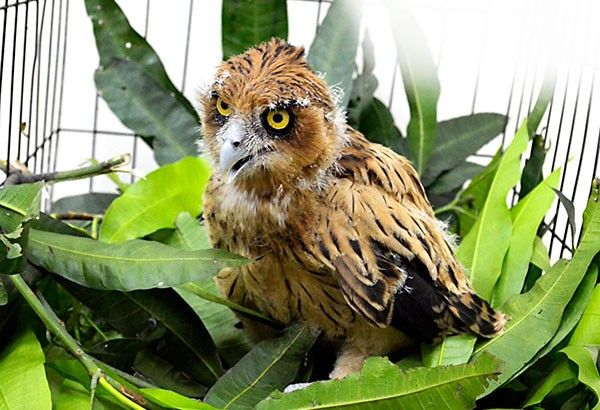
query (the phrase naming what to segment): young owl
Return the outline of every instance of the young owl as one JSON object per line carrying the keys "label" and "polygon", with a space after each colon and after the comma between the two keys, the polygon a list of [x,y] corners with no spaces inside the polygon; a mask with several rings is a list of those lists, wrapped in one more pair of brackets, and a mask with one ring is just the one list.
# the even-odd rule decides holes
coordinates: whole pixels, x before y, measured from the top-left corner
{"label": "young owl", "polygon": [[[489,338],[502,331],[506,318],[474,293],[440,223],[436,219],[417,174],[407,159],[380,145],[369,142],[363,135],[346,124],[344,115],[324,81],[305,63],[304,50],[274,39],[222,63],[209,90],[199,95],[205,149],[216,165],[204,198],[204,213],[212,245],[246,257],[253,261],[243,267],[223,269],[217,276],[217,283],[223,295],[236,303],[258,310],[282,324],[298,321],[319,329],[339,353],[330,377],[339,378],[359,370],[367,357],[389,353],[416,340],[435,341],[446,335],[467,332]],[[258,338],[266,337],[264,330],[246,320],[246,328]]]}

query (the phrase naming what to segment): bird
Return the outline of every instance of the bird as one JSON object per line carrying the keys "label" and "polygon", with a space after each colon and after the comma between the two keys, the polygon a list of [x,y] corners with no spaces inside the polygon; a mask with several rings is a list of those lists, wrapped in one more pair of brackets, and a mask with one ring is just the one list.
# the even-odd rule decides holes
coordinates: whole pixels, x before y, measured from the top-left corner
{"label": "bird", "polygon": [[[201,122],[201,150],[211,161],[214,169],[203,196],[203,214],[211,246],[247,257],[251,262],[238,267],[222,269],[215,278],[220,292],[230,301],[258,311],[282,325],[298,322],[321,332],[323,340],[333,346],[336,356],[329,378],[338,379],[359,371],[367,358],[387,354],[419,342],[437,343],[445,336],[464,333],[490,338],[502,332],[507,318],[475,293],[467,277],[467,273],[454,254],[453,238],[436,218],[417,173],[408,159],[381,145],[371,142],[346,123],[345,113],[339,102],[341,93],[327,85],[322,74],[315,72],[306,61],[304,49],[274,38],[220,63],[212,81],[198,91],[197,104]],[[251,338],[260,340],[271,336],[265,325],[240,317]]]}

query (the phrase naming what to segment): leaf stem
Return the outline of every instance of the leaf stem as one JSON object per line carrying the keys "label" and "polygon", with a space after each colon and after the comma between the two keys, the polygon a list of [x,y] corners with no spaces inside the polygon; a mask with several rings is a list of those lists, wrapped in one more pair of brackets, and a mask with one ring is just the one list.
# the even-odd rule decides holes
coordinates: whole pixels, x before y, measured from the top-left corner
{"label": "leaf stem", "polygon": [[43,303],[34,293],[21,276],[17,274],[8,276],[11,281],[17,290],[40,319],[48,330],[52,334],[59,339],[65,349],[79,360],[93,380],[98,379],[101,385],[113,396],[120,402],[129,408],[138,410],[145,409],[141,406],[120,392],[127,391],[125,387],[106,376],[91,356],[87,355],[79,345],[77,341],[71,336],[63,326],[61,321],[51,308]]}
{"label": "leaf stem", "polygon": [[[8,175],[5,181],[5,186],[15,185],[27,183],[31,183],[40,181],[51,182],[60,182],[70,180],[86,178],[113,172],[117,171],[119,167],[121,167],[129,163],[131,158],[130,154],[124,154],[102,162],[97,163],[84,167],[71,170],[34,174],[29,173],[25,170],[20,169]],[[0,165],[4,165],[3,161]]]}

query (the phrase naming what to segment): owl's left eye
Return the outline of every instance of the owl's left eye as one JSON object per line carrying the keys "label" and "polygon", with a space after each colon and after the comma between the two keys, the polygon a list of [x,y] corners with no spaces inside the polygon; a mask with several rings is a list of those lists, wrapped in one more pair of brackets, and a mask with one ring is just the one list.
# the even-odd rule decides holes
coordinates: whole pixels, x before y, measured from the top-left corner
{"label": "owl's left eye", "polygon": [[268,110],[263,113],[262,118],[262,122],[264,127],[268,133],[275,135],[282,135],[288,133],[291,129],[294,122],[294,118],[292,113],[284,109],[277,109],[275,110]]}

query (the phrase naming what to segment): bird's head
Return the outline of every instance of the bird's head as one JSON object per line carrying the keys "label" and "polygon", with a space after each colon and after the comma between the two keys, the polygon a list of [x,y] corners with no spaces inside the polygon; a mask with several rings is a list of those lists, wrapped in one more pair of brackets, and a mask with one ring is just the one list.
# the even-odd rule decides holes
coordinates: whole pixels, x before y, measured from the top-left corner
{"label": "bird's head", "polygon": [[317,183],[334,164],[345,142],[345,121],[343,113],[336,105],[330,89],[320,77],[308,66],[304,57],[304,48],[295,47],[282,40],[274,39],[224,61],[219,67],[214,81],[208,89],[200,93],[200,109],[203,133],[203,145],[215,164],[215,172],[219,173],[223,182],[236,185],[247,190],[262,191]]}

